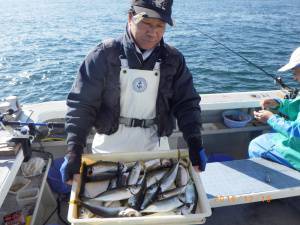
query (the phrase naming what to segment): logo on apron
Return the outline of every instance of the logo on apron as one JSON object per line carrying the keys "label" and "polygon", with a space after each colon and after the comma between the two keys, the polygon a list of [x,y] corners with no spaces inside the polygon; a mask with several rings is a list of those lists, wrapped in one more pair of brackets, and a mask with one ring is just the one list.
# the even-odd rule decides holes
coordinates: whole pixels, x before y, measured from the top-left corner
{"label": "logo on apron", "polygon": [[146,90],[147,86],[147,81],[143,78],[138,78],[134,79],[134,80],[132,84],[133,85],[133,89],[137,92],[144,92]]}

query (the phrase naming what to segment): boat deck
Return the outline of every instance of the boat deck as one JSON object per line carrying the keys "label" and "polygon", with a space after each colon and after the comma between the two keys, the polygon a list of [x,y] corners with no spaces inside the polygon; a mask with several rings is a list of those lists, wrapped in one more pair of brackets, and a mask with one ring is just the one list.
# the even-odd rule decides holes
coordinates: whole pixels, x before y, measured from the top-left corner
{"label": "boat deck", "polygon": [[211,206],[213,210],[211,217],[207,218],[206,225],[219,225],[221,220],[223,225],[288,225],[296,225],[300,223],[300,173],[285,166],[263,159],[248,159],[244,160],[238,160],[223,162],[208,163],[206,172],[200,175],[204,185]]}
{"label": "boat deck", "polygon": [[293,197],[289,198],[273,200],[270,202],[256,202],[247,204],[239,205],[228,206],[224,207],[214,208],[212,212],[212,216],[208,217],[206,221],[205,225],[263,225],[300,225],[300,197]]}

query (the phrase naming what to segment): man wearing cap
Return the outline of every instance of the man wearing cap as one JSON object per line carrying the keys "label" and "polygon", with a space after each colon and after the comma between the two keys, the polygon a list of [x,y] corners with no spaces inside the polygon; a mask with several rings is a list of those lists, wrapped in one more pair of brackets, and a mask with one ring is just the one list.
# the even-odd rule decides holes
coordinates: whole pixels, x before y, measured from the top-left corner
{"label": "man wearing cap", "polygon": [[175,117],[177,120],[178,126],[189,148],[190,158],[193,164],[202,171],[205,169],[206,157],[203,149],[200,129],[201,125],[200,107],[199,106],[200,98],[193,85],[192,76],[188,69],[183,56],[179,51],[164,42],[163,37],[166,27],[166,23],[173,27],[173,20],[171,16],[173,0],[133,0],[128,15],[128,23],[124,34],[121,38],[104,41],[88,54],[79,69],[78,75],[67,98],[68,111],[66,117],[66,124],[68,151],[61,169],[62,176],[64,181],[70,181],[79,170],[83,150],[86,145],[86,140],[91,128],[95,126],[96,132],[91,150],[95,153],[102,153],[158,150],[161,137],[171,135],[175,125]]}
{"label": "man wearing cap", "polygon": [[[299,96],[294,99],[266,99],[261,102],[262,109],[258,112],[254,112],[254,115],[257,120],[261,122],[268,123],[275,132],[261,135],[250,142],[249,149],[249,158],[260,157],[269,159],[300,171],[300,98]],[[291,55],[289,63],[279,69],[279,72],[292,71],[294,75],[294,79],[300,83],[300,46]],[[274,114],[265,108],[269,108],[273,110],[278,110],[283,116],[278,115],[280,114]]]}

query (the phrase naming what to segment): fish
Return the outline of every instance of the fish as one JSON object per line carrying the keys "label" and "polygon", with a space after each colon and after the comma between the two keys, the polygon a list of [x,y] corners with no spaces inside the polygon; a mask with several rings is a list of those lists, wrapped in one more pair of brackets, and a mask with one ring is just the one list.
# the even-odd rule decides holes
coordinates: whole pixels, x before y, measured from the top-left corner
{"label": "fish", "polygon": [[197,201],[197,194],[195,186],[192,180],[190,179],[186,187],[185,194],[185,200],[186,204],[195,204]]}
{"label": "fish", "polygon": [[95,162],[95,163],[88,166],[87,165],[88,171],[88,175],[95,175],[107,172],[116,172],[118,171],[119,163],[117,162],[99,161]]}
{"label": "fish", "polygon": [[160,159],[151,159],[153,160],[149,160],[144,163],[145,167],[146,170],[149,171],[159,168],[161,166],[161,162]]}
{"label": "fish", "polygon": [[154,184],[148,188],[144,197],[143,203],[141,204],[140,209],[144,210],[147,206],[153,202],[160,190],[160,184],[158,183],[156,183]]}
{"label": "fish", "polygon": [[[126,186],[129,175],[129,172],[127,172],[119,174],[119,176],[117,176],[117,178],[116,183],[117,187],[121,187]],[[127,186],[129,186],[128,184]]]}
{"label": "fish", "polygon": [[87,209],[94,214],[98,216],[106,218],[115,217],[126,217],[126,216],[130,217],[135,216],[139,216],[140,214],[138,211],[124,207],[105,207],[100,205],[99,202],[91,199],[89,200],[81,201],[77,202],[82,206]]}
{"label": "fish", "polygon": [[128,177],[127,184],[128,186],[137,184],[140,174],[143,168],[143,164],[139,161],[137,161],[130,172]]}
{"label": "fish", "polygon": [[110,181],[108,180],[104,180],[106,181],[91,182],[85,183],[84,192],[83,191],[83,196],[87,198],[94,198],[100,194],[104,192],[108,189]]}
{"label": "fish", "polygon": [[158,195],[157,200],[161,200],[172,197],[185,193],[186,189],[186,186],[181,186],[183,187],[178,187],[174,189],[161,193]]}
{"label": "fish", "polygon": [[117,207],[121,207],[121,202],[119,201],[113,201],[109,202],[104,202],[103,206],[108,207],[112,207],[116,208]]}
{"label": "fish", "polygon": [[85,179],[85,182],[92,182],[103,181],[112,179],[116,177],[117,177],[117,173],[110,172],[107,172],[103,173],[95,175],[87,176],[83,179]]}
{"label": "fish", "polygon": [[173,163],[172,160],[168,159],[151,159],[153,160],[149,160],[144,163],[145,167],[145,168],[148,172],[159,169],[165,168],[169,168],[171,167]]}
{"label": "fish", "polygon": [[158,170],[154,170],[148,173],[147,178],[147,187],[149,187],[153,185],[155,183],[160,181],[163,177],[169,170],[170,169],[165,168]]}
{"label": "fish", "polygon": [[101,206],[98,201],[92,200],[94,199],[88,199],[90,200],[79,201],[78,203],[83,207],[87,209],[94,214],[98,216],[106,218],[111,217],[116,217],[120,214],[118,213],[126,208],[124,207],[118,207],[114,208]]}
{"label": "fish", "polygon": [[138,193],[134,195],[131,196],[128,200],[128,205],[132,208],[138,210],[140,210],[141,205],[143,202],[144,198],[147,188],[147,184],[146,173],[144,173],[144,174],[140,181],[139,180],[141,187]]}
{"label": "fish", "polygon": [[83,207],[80,208],[79,219],[82,219],[93,218],[95,215],[87,209]]}
{"label": "fish", "polygon": [[113,189],[117,188],[117,178],[112,178],[114,179],[111,179],[107,190]]}
{"label": "fish", "polygon": [[175,181],[177,187],[181,187],[187,185],[188,182],[190,178],[188,170],[182,165],[180,163],[177,174]]}
{"label": "fish", "polygon": [[179,162],[175,163],[177,164],[174,164],[171,170],[167,172],[161,180],[160,183],[160,188],[161,192],[165,192],[166,191],[173,185],[176,178],[179,166]]}
{"label": "fish", "polygon": [[142,213],[152,213],[163,212],[167,212],[172,211],[183,205],[184,205],[184,195],[179,195],[181,196],[177,196],[170,198],[155,202],[147,207],[140,212]]}
{"label": "fish", "polygon": [[136,186],[131,186],[118,188],[112,189],[102,193],[94,198],[93,200],[98,201],[105,201],[103,202],[110,201],[118,201],[126,199],[128,199],[133,195],[137,194],[139,191],[141,187],[141,185],[134,185]]}

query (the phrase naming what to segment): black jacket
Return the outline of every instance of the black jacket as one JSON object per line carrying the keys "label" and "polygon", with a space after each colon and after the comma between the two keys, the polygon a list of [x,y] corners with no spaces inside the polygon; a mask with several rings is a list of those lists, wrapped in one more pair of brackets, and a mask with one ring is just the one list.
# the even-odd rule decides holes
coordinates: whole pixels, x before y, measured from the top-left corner
{"label": "black jacket", "polygon": [[158,123],[158,136],[169,136],[173,132],[176,117],[179,129],[183,132],[184,139],[187,141],[190,151],[190,156],[193,164],[197,164],[199,159],[198,150],[202,148],[201,132],[200,131],[201,123],[200,108],[199,104],[200,98],[193,85],[192,76],[187,67],[183,55],[177,50],[161,41],[160,45],[155,49],[147,60],[143,62],[142,57],[136,50],[133,42],[129,34],[125,33],[122,37],[116,40],[106,40],[89,53],[79,68],[78,75],[69,94],[67,99],[68,111],[66,117],[66,125],[68,149],[76,156],[80,156],[83,148],[86,144],[86,139],[92,127],[95,127],[98,133],[107,135],[112,134],[118,130],[120,113],[120,80],[119,76],[121,67],[120,58],[126,57],[130,68],[148,70],[152,70],[156,61],[161,60],[161,73],[157,99],[156,102],[156,115]]}

